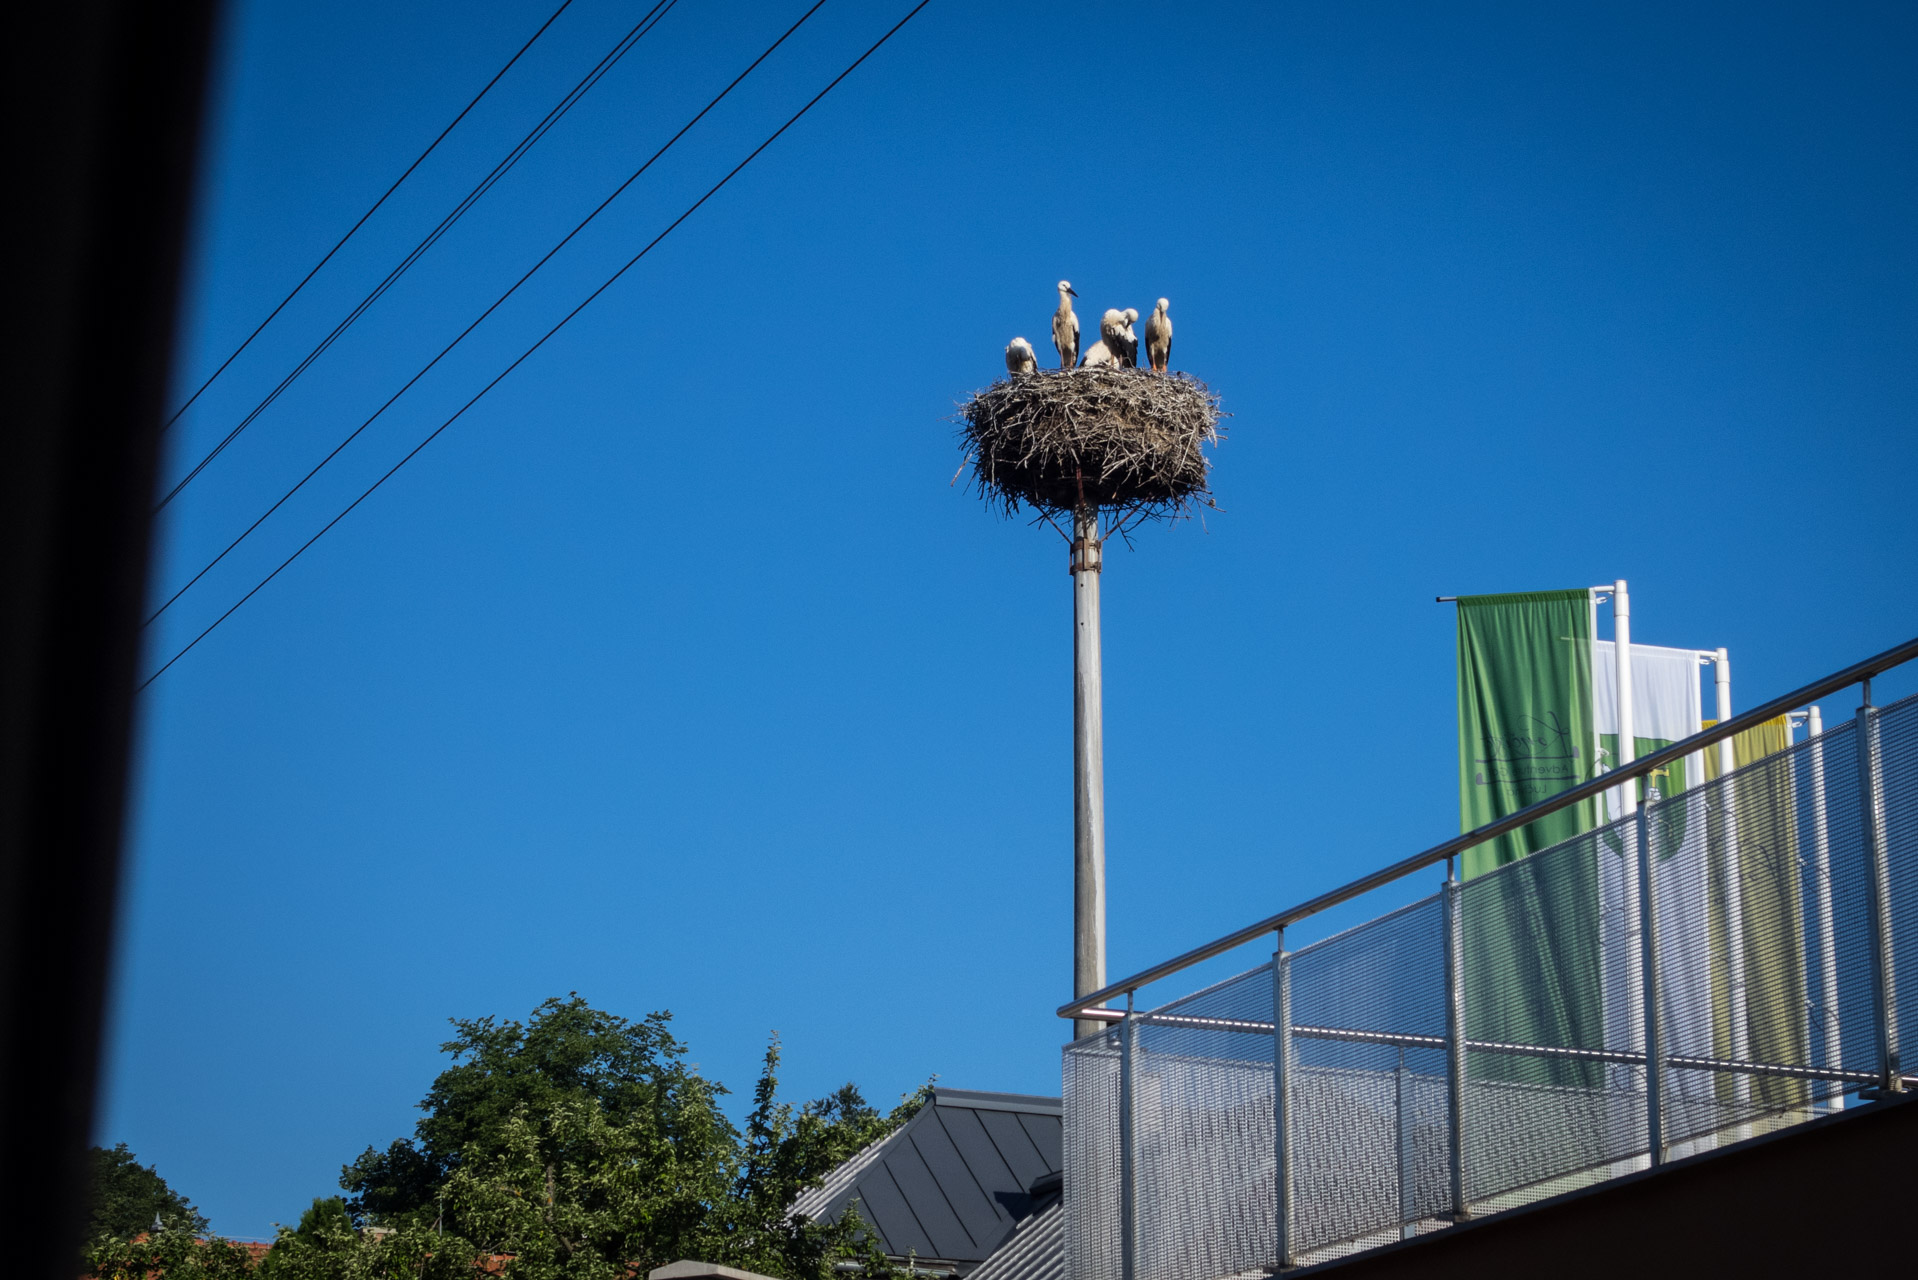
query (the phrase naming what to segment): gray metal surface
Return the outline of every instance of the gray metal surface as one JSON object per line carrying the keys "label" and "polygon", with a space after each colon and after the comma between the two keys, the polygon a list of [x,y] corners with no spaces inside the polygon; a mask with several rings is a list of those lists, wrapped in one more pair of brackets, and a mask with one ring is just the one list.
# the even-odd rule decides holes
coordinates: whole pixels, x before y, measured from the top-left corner
{"label": "gray metal surface", "polygon": [[1883,1089],[1894,1092],[1902,1089],[1899,1055],[1899,1027],[1895,974],[1895,953],[1885,821],[1883,764],[1877,723],[1879,712],[1868,704],[1858,709],[1854,732],[1858,758],[1861,833],[1867,854],[1874,984],[1873,1014],[1876,1026]]}
{"label": "gray metal surface", "polygon": [[1056,1192],[1042,1199],[1034,1212],[1017,1223],[1008,1236],[970,1276],[968,1280],[1064,1280],[1064,1215],[1061,1197]]}
{"label": "gray metal surface", "polygon": [[882,1251],[895,1258],[947,1264],[963,1275],[983,1261],[1037,1206],[1033,1185],[1062,1170],[1061,1104],[1056,1098],[935,1088],[930,1102],[897,1131],[852,1158],[792,1206],[791,1213],[820,1221],[837,1221],[854,1201]]}

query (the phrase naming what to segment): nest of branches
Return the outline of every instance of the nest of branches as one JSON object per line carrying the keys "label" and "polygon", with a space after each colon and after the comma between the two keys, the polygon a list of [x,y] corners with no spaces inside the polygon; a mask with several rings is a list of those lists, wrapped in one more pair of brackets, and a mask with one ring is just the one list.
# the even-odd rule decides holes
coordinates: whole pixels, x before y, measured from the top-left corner
{"label": "nest of branches", "polygon": [[1071,512],[1081,507],[1122,510],[1142,518],[1177,518],[1197,503],[1209,503],[1208,460],[1201,447],[1221,439],[1219,398],[1203,383],[1185,374],[1157,375],[1145,370],[1092,367],[1039,371],[998,382],[974,394],[958,411],[962,440],[980,496],[1011,514],[1028,505],[1043,515]]}

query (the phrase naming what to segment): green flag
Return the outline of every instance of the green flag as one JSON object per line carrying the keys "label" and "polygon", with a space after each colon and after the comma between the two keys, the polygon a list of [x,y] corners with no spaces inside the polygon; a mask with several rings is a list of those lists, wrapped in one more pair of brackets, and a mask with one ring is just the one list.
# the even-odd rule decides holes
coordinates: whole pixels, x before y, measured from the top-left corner
{"label": "green flag", "polygon": [[[1458,604],[1458,705],[1461,830],[1469,830],[1517,811],[1594,776],[1592,701],[1592,615],[1588,590],[1459,597]],[[1466,852],[1463,873],[1467,879],[1591,828],[1595,806],[1585,801]]]}
{"label": "green flag", "polygon": [[[1466,831],[1539,802],[1593,776],[1592,609],[1588,590],[1461,597],[1458,602],[1458,682],[1461,825]],[[1563,1047],[1599,1047],[1603,1040],[1597,868],[1594,849],[1574,847],[1465,888],[1462,902],[1467,1035],[1473,1039]],[[1592,828],[1596,807],[1588,800],[1465,852],[1462,877],[1467,881]],[[1594,1063],[1510,1054],[1474,1056],[1472,1076],[1537,1084],[1593,1088],[1601,1078]]]}

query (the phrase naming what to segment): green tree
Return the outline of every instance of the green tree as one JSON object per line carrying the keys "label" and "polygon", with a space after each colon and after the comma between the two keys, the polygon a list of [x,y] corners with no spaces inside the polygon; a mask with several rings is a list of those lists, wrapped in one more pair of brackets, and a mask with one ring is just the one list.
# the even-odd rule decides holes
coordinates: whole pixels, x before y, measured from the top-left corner
{"label": "green tree", "polygon": [[154,1167],[141,1165],[123,1141],[110,1149],[91,1147],[89,1239],[111,1238],[124,1241],[152,1229],[157,1219],[165,1227],[180,1227],[190,1235],[207,1233],[209,1223],[190,1201],[172,1189]]}
{"label": "green tree", "polygon": [[824,1280],[842,1260],[860,1263],[870,1274],[887,1270],[885,1260],[865,1237],[856,1209],[830,1225],[788,1215],[788,1208],[801,1192],[819,1184],[826,1175],[856,1153],[899,1127],[931,1097],[929,1084],[908,1097],[887,1116],[868,1105],[857,1088],[849,1083],[833,1094],[797,1107],[777,1101],[777,1076],[782,1050],[775,1034],[763,1061],[735,1182],[725,1207],[727,1233],[706,1259],[793,1280]]}
{"label": "green tree", "polygon": [[548,999],[526,1022],[454,1019],[455,1037],[441,1046],[456,1062],[437,1077],[420,1107],[425,1113],[412,1138],[396,1141],[383,1152],[370,1148],[343,1171],[341,1184],[358,1219],[388,1224],[438,1217],[440,1190],[469,1153],[482,1156],[500,1141],[513,1117],[551,1115],[562,1101],[592,1101],[615,1128],[638,1125],[674,1149],[683,1164],[720,1164],[734,1138],[716,1103],[723,1089],[702,1079],[684,1060],[685,1047],[668,1032],[669,1014],[655,1013],[636,1023],[592,1008],[575,993],[568,1000]]}
{"label": "green tree", "polygon": [[251,1274],[252,1256],[246,1248],[215,1236],[203,1238],[191,1226],[170,1226],[134,1240],[122,1240],[109,1235],[97,1236],[84,1254],[85,1274],[100,1280],[149,1280],[153,1277],[163,1277],[167,1280],[238,1280]]}
{"label": "green tree", "polygon": [[[618,1280],[684,1256],[739,1266],[794,1280],[828,1280],[839,1261],[883,1270],[884,1262],[862,1238],[856,1215],[831,1225],[787,1218],[791,1200],[860,1148],[890,1132],[924,1101],[924,1090],[886,1116],[869,1106],[853,1086],[797,1107],[777,1100],[778,1040],[768,1050],[743,1135],[719,1109],[725,1090],[690,1067],[662,1012],[636,1023],[593,1009],[576,995],[544,1002],[527,1021],[455,1020],[456,1037],[442,1047],[455,1059],[428,1091],[414,1138],[367,1151],[341,1174],[353,1222],[392,1230],[396,1238],[457,1240],[470,1255],[503,1255],[512,1280]],[[285,1253],[318,1264],[330,1255],[299,1243],[297,1230]]]}
{"label": "green tree", "polygon": [[292,1237],[300,1242],[318,1245],[352,1234],[356,1234],[356,1226],[344,1199],[334,1196],[315,1198],[309,1208],[303,1212],[299,1222],[292,1231]]}
{"label": "green tree", "polygon": [[354,1223],[344,1200],[338,1197],[316,1198],[295,1228],[282,1228],[273,1246],[259,1265],[257,1280],[474,1280],[474,1254],[467,1242],[417,1226],[361,1231]]}

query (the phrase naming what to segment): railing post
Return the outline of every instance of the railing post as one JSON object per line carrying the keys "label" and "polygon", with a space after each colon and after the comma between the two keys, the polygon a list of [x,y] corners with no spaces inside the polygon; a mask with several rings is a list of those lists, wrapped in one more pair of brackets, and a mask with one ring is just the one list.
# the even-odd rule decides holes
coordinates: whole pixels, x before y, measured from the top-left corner
{"label": "railing post", "polygon": [[1416,1235],[1417,1203],[1415,1135],[1412,1123],[1413,1103],[1410,1097],[1410,1076],[1406,1066],[1406,1052],[1402,1043],[1397,1050],[1398,1061],[1395,1076],[1395,1114],[1397,1145],[1397,1192],[1401,1239],[1410,1239]]}
{"label": "railing post", "polygon": [[[1823,731],[1820,707],[1814,704],[1808,708],[1808,743],[1805,749],[1810,763],[1815,904],[1819,941],[1819,1006],[1822,1014],[1823,1066],[1842,1069],[1842,1028],[1839,1016],[1838,968],[1835,933],[1825,770],[1825,749],[1819,741]],[[1820,1084],[1827,1110],[1842,1110],[1845,1104],[1844,1085],[1830,1081]]]}
{"label": "railing post", "polygon": [[1135,1116],[1136,1112],[1135,1079],[1137,1044],[1136,1016],[1133,1006],[1133,993],[1127,992],[1126,1014],[1119,1026],[1120,1054],[1119,1125],[1120,1169],[1120,1226],[1121,1280],[1135,1280],[1137,1272],[1136,1243],[1137,1226]]}
{"label": "railing post", "polygon": [[1644,1027],[1643,1042],[1646,1046],[1648,1146],[1651,1166],[1658,1167],[1666,1160],[1666,1056],[1661,1001],[1659,962],[1659,916],[1656,891],[1655,861],[1649,819],[1655,803],[1649,799],[1637,812],[1634,824],[1640,893],[1640,937]]}
{"label": "railing post", "polygon": [[1448,873],[1443,890],[1444,965],[1446,989],[1446,1031],[1448,1099],[1448,1148],[1451,1215],[1456,1222],[1470,1217],[1467,1189],[1467,1170],[1465,1144],[1466,1062],[1461,888],[1448,862]]}
{"label": "railing post", "polygon": [[1878,709],[1870,705],[1870,681],[1865,682],[1865,704],[1857,712],[1856,731],[1861,802],[1861,830],[1867,862],[1868,887],[1870,896],[1874,1010],[1880,1064],[1880,1089],[1888,1093],[1903,1092],[1890,907],[1890,888],[1881,755],[1878,738]]}
{"label": "railing post", "polygon": [[1275,1197],[1277,1262],[1282,1269],[1296,1264],[1294,1249],[1294,1200],[1292,1146],[1292,1017],[1290,979],[1290,957],[1284,949],[1284,929],[1281,925],[1276,934],[1273,964],[1275,1159],[1276,1184]]}

